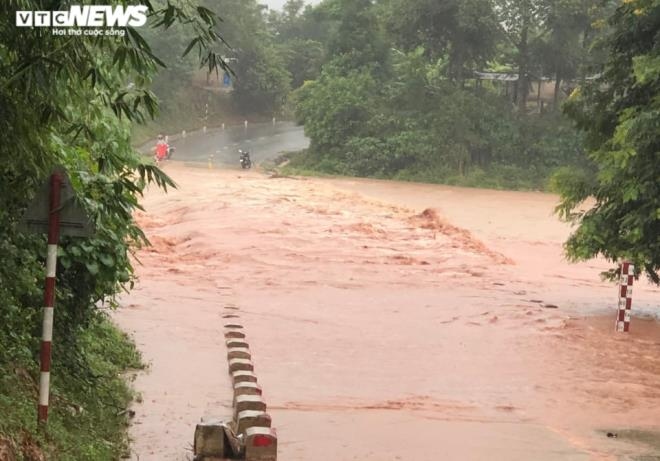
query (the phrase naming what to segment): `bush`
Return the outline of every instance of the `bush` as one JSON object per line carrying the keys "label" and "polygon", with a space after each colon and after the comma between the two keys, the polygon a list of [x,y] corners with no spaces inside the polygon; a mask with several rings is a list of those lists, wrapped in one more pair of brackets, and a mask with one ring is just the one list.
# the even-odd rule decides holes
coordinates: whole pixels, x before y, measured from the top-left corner
{"label": "bush", "polygon": [[298,118],[311,140],[309,152],[302,161],[307,169],[350,175],[408,179],[486,187],[536,189],[544,188],[550,175],[559,167],[568,165],[583,166],[587,164],[581,146],[581,135],[559,114],[519,115],[506,98],[484,88],[465,88],[439,77],[436,66],[427,62],[422,51],[416,50],[408,54],[397,54],[393,67],[397,72],[381,74],[378,81],[369,68],[347,72],[336,69],[336,62],[327,63],[319,80],[307,83],[294,94],[293,103]]}
{"label": "bush", "polygon": [[124,429],[128,424],[128,415],[125,409],[134,396],[122,376],[128,370],[142,367],[140,356],[131,340],[117,329],[104,315],[97,312],[87,328],[80,334],[78,362],[85,366],[75,371],[69,366],[62,366],[65,360],[57,353],[62,350],[55,337],[55,350],[51,388],[50,414],[47,431],[38,431],[36,425],[36,405],[38,392],[38,374],[35,370],[27,370],[20,365],[6,364],[0,367],[0,431],[0,437],[13,441],[15,446],[27,446],[49,459],[62,461],[109,460],[119,459],[128,453],[128,441]]}

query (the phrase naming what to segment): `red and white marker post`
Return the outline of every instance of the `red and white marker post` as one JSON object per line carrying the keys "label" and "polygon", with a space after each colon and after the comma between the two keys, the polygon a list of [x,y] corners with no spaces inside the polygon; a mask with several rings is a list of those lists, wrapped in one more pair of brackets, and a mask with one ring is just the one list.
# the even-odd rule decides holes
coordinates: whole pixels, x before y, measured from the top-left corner
{"label": "red and white marker post", "polygon": [[634,265],[629,262],[623,262],[621,265],[621,275],[619,291],[619,300],[616,327],[616,332],[628,332],[631,317],[632,297],[632,290],[634,278]]}
{"label": "red and white marker post", "polygon": [[57,254],[60,231],[60,197],[63,180],[62,175],[56,172],[51,175],[50,182],[49,214],[48,221],[48,243],[43,316],[41,349],[40,354],[40,379],[38,413],[38,423],[47,423],[48,414],[51,359],[51,350],[53,331]]}

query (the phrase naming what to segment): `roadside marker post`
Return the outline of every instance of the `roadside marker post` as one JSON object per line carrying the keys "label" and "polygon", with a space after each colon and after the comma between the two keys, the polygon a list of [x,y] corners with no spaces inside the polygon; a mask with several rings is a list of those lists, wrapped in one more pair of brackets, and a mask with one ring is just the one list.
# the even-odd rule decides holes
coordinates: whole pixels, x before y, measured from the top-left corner
{"label": "roadside marker post", "polygon": [[230,339],[230,338],[239,339],[245,339],[246,335],[239,331],[228,330],[230,331],[225,332],[225,338]]}
{"label": "roadside marker post", "polygon": [[276,461],[277,457],[277,434],[275,428],[263,427],[249,427],[245,433],[245,457],[246,461]]}
{"label": "roadside marker post", "polygon": [[257,378],[253,371],[237,371],[232,373],[231,374],[231,378],[234,385],[244,382],[250,382],[257,383]]}
{"label": "roadside marker post", "polygon": [[26,231],[36,233],[47,233],[47,251],[42,328],[42,337],[40,349],[40,373],[39,396],[37,414],[38,423],[48,423],[50,375],[51,367],[54,315],[56,292],[56,278],[57,256],[59,241],[61,235],[76,237],[88,237],[94,234],[94,227],[84,209],[78,205],[70,182],[63,168],[56,168],[49,177],[48,181],[44,183],[22,217],[20,225]]}
{"label": "roadside marker post", "polygon": [[233,348],[229,348],[227,354],[227,360],[238,359],[251,359],[251,354],[249,348],[244,348],[237,347]]}
{"label": "roadside marker post", "polygon": [[55,297],[57,254],[60,230],[60,200],[62,181],[61,173],[52,173],[50,180],[50,201],[48,223],[47,253],[42,332],[42,337],[40,353],[40,378],[38,412],[38,423],[47,423],[48,415],[51,358]]}
{"label": "roadside marker post", "polygon": [[237,421],[238,415],[244,411],[255,411],[266,412],[267,408],[265,401],[263,399],[262,395],[257,394],[253,395],[241,395],[235,396],[233,400],[234,412],[234,421]]}
{"label": "roadside marker post", "polygon": [[248,344],[244,338],[229,338],[225,341],[228,349],[237,348],[244,348],[248,349],[249,345]]}
{"label": "roadside marker post", "polygon": [[632,290],[634,279],[634,265],[629,262],[623,262],[621,265],[621,274],[619,290],[619,297],[617,318],[616,325],[616,332],[629,332],[629,328],[631,316],[632,298]]}
{"label": "roadside marker post", "polygon": [[[218,430],[210,431],[203,426],[198,425],[195,435],[195,459],[201,461],[215,461],[218,457],[205,457],[203,449],[207,443],[211,446],[225,441],[223,448],[227,448],[231,459],[240,459],[246,461],[277,461],[277,433],[272,427],[272,419],[268,413],[261,386],[257,382],[257,377],[254,372],[254,366],[251,359],[252,355],[241,324],[237,323],[224,324],[227,349],[227,360],[233,388],[232,408],[233,412],[231,423],[221,423],[225,431],[225,438],[217,434]],[[222,314],[222,318],[240,318],[237,314]],[[237,310],[236,306],[227,304],[226,309]]]}
{"label": "roadside marker post", "polygon": [[229,362],[229,373],[232,374],[238,371],[247,371],[254,372],[254,366],[251,360],[245,359],[230,359]]}
{"label": "roadside marker post", "polygon": [[272,420],[269,414],[264,411],[245,410],[239,413],[236,420],[237,434],[244,434],[246,430],[252,427],[266,427],[270,428],[272,424]]}
{"label": "roadside marker post", "polygon": [[254,382],[246,382],[238,382],[234,384],[234,399],[233,403],[235,406],[235,401],[238,396],[245,395],[263,395],[263,391],[261,387],[258,383]]}

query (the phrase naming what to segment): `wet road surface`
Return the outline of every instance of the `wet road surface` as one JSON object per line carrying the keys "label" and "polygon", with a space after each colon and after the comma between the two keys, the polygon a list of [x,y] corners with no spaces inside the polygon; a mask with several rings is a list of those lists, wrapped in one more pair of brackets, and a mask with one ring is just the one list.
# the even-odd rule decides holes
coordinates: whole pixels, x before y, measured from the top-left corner
{"label": "wet road surface", "polygon": [[[197,132],[189,134],[184,138],[179,136],[170,143],[177,148],[173,160],[189,163],[202,163],[206,164],[210,161],[216,166],[238,166],[239,149],[249,151],[253,162],[258,163],[276,158],[280,153],[305,149],[309,144],[309,140],[305,137],[303,128],[290,122],[278,122],[274,124],[270,123],[249,124],[247,129],[243,126],[227,127],[224,131],[220,128],[209,129],[207,133]],[[149,148],[150,143],[144,147]]]}
{"label": "wet road surface", "polygon": [[[557,198],[548,194],[501,192],[370,180],[270,179],[256,172],[191,168],[172,162],[163,166],[181,187],[167,195],[154,190],[145,199],[146,212],[136,217],[154,245],[140,252],[139,283],[115,318],[135,338],[152,368],[135,381],[143,397],[133,427],[135,460],[191,460],[189,448],[195,423],[204,415],[226,416],[231,412],[221,315],[226,304],[239,306],[264,394],[279,435],[281,461],[500,460],[504,461],[641,460],[657,454],[650,447],[604,436],[606,432],[634,429],[656,434],[660,426],[660,325],[635,317],[630,335],[614,335],[615,287],[599,280],[598,273],[608,267],[602,260],[568,266],[562,255],[561,243],[570,230],[551,215]],[[635,291],[635,306],[657,307],[660,291],[640,282]],[[197,147],[217,145],[217,139],[193,141]]]}

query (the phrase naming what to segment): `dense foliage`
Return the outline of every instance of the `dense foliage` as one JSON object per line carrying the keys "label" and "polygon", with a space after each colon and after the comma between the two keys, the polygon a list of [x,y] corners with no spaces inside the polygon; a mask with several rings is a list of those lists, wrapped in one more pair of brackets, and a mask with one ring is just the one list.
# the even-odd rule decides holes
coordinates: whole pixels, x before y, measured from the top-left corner
{"label": "dense foliage", "polygon": [[[275,38],[275,33],[267,24],[267,16],[264,9],[257,0],[194,0],[195,4],[201,5],[221,18],[222,41],[215,45],[214,50],[225,58],[231,69],[202,72],[195,68],[192,58],[183,55],[194,33],[182,24],[174,25],[164,33],[158,30],[149,30],[144,34],[154,51],[168,67],[159,70],[154,78],[153,91],[160,101],[161,115],[158,120],[162,129],[163,125],[168,128],[170,117],[178,122],[177,129],[196,127],[219,121],[229,122],[237,114],[254,116],[263,115],[273,116],[281,112],[291,87],[291,69],[298,68],[304,79],[315,60],[315,47],[305,41],[284,45]],[[229,88],[224,85],[225,72],[231,79],[231,104],[226,104]],[[183,117],[193,119],[191,123],[182,121]]]}
{"label": "dense foliage", "polygon": [[[148,88],[160,61],[136,29],[127,28],[125,36],[58,36],[43,28],[16,28],[12,19],[0,22],[0,129],[4,136],[0,148],[0,250],[3,254],[0,269],[0,366],[4,369],[25,369],[36,377],[46,245],[45,236],[24,233],[19,226],[20,216],[54,166],[61,165],[68,173],[80,202],[95,223],[97,231],[93,238],[82,239],[62,238],[59,254],[53,367],[62,380],[58,382],[66,394],[76,383],[92,392],[108,375],[93,368],[93,356],[84,341],[89,339],[89,330],[99,324],[99,305],[112,305],[115,295],[132,284],[133,273],[129,255],[133,249],[145,243],[145,237],[133,221],[132,214],[145,187],[151,183],[164,188],[174,184],[159,169],[141,160],[130,144],[130,123],[144,121],[156,111],[155,98]],[[215,53],[206,50],[220,38],[214,28],[215,18],[208,10],[185,5],[142,2],[147,4],[154,28],[166,29],[177,23],[186,23],[194,39],[191,49],[210,70],[225,65]],[[0,17],[13,19],[17,10],[43,10],[43,2],[32,0],[13,0],[0,3]],[[53,403],[53,418],[65,418],[66,406],[56,399]],[[47,6],[54,10],[68,9],[68,1],[50,1]],[[64,459],[111,459],[82,456]],[[94,420],[84,420],[89,426]]]}
{"label": "dense foliage", "polygon": [[[660,257],[660,0],[630,0],[620,6],[610,21],[614,32],[605,45],[610,55],[601,76],[591,84],[585,86],[570,100],[566,110],[587,134],[589,156],[598,167],[595,175],[578,175],[567,173],[557,178],[563,198],[560,210],[563,216],[579,224],[579,228],[571,237],[567,244],[568,253],[575,259],[588,259],[600,254],[612,261],[627,259],[635,263],[638,272],[645,272],[652,281],[659,283]],[[575,211],[588,198],[595,198],[595,205],[586,212]]]}
{"label": "dense foliage", "polygon": [[[590,3],[565,0],[495,2],[487,0],[457,1],[398,0],[368,1],[328,0],[301,13],[293,1],[286,20],[275,24],[285,30],[307,30],[306,24],[314,20],[324,35],[325,52],[317,77],[294,92],[292,100],[296,115],[311,139],[309,152],[292,160],[291,167],[341,174],[397,178],[502,188],[546,188],[549,176],[562,166],[589,168],[581,146],[581,136],[557,108],[558,97],[546,101],[542,111],[539,101],[528,105],[526,88],[535,75],[556,78],[555,92],[560,95],[562,79],[587,74],[591,61],[586,57],[591,35],[597,16]],[[506,71],[524,76],[506,88],[504,83],[477,82],[474,72],[489,70]]]}

